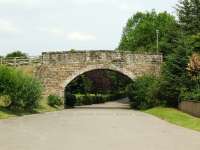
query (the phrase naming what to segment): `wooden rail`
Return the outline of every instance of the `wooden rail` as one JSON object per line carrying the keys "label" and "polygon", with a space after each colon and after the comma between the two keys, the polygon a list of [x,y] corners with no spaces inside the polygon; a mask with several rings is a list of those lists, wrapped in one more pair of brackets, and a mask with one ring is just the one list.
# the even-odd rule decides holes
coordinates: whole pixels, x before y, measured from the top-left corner
{"label": "wooden rail", "polygon": [[14,67],[21,66],[32,65],[41,64],[42,62],[42,61],[41,57],[36,57],[22,58],[17,57],[13,58],[0,58],[0,63],[1,65],[14,66]]}

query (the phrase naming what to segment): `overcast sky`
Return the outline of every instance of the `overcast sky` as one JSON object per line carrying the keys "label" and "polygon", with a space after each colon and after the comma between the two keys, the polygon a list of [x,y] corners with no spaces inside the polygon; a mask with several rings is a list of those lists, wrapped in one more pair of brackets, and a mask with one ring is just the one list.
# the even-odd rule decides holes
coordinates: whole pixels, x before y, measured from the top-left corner
{"label": "overcast sky", "polygon": [[175,14],[174,7],[178,0],[101,0],[0,0],[0,55],[3,55],[14,50],[21,50],[32,55],[38,55],[43,51],[50,51],[76,49],[82,50],[87,49],[102,49],[111,50],[116,48],[120,40],[122,30],[125,25],[128,18],[138,11],[142,11],[155,9],[159,11],[166,11]]}

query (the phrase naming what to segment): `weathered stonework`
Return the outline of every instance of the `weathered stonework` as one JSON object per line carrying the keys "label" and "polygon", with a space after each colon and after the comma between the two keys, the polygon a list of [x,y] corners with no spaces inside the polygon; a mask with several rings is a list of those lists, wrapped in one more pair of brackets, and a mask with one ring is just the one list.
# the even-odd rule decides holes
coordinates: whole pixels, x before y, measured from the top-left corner
{"label": "weathered stonework", "polygon": [[74,52],[52,52],[46,53],[46,52],[42,54],[42,65],[39,66],[36,71],[36,75],[42,82],[44,86],[45,90],[45,95],[54,94],[61,95],[63,98],[64,94],[64,90],[67,85],[74,79],[78,76],[86,72],[99,69],[107,69],[119,72],[134,80],[136,77],[146,74],[154,74],[158,75],[160,72],[160,66],[162,62],[162,55],[137,54],[135,54],[128,52],[104,51],[78,51]]}

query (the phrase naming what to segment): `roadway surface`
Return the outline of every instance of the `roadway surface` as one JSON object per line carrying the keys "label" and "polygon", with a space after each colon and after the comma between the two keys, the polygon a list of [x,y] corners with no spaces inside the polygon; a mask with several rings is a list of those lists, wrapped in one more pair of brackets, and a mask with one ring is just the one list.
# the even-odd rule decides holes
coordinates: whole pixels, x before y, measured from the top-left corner
{"label": "roadway surface", "polygon": [[127,103],[117,102],[111,102],[105,104],[80,107],[73,109],[56,112],[41,114],[27,116],[0,121],[0,150],[135,150],[200,150],[200,133],[187,129],[173,125],[150,115],[129,109]]}

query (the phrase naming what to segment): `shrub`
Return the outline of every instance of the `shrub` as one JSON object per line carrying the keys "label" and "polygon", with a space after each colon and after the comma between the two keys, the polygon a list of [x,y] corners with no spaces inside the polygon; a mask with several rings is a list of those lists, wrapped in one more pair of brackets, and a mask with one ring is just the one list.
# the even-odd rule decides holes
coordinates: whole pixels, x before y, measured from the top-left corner
{"label": "shrub", "polygon": [[126,97],[126,93],[114,93],[110,94],[100,94],[96,95],[92,94],[83,95],[77,94],[76,97],[76,104],[74,104],[80,106],[82,105],[86,105],[99,104],[104,103],[110,101],[114,101],[118,99],[120,99]]}
{"label": "shrub", "polygon": [[151,108],[153,107],[161,104],[161,102],[156,98],[158,81],[155,76],[142,76],[144,77],[139,77],[134,83],[129,85],[126,90],[127,90],[127,94],[131,102],[131,104],[132,108],[139,109],[146,109]]}
{"label": "shrub", "polygon": [[15,69],[9,67],[1,66],[0,67],[0,94],[3,95],[8,95],[10,98],[10,104],[8,107],[9,109],[16,110],[27,110],[31,111],[38,106],[42,91],[42,87],[39,81],[34,78],[23,73]]}
{"label": "shrub", "polygon": [[11,101],[9,96],[7,95],[3,95],[1,96],[0,97],[0,106],[2,107],[6,107],[10,105]]}
{"label": "shrub", "polygon": [[48,104],[53,107],[57,106],[61,106],[62,105],[62,101],[61,97],[60,97],[56,95],[49,95],[48,98]]}
{"label": "shrub", "polygon": [[65,105],[64,103],[65,108],[70,107],[74,107],[75,106],[76,98],[74,95],[69,92],[66,92],[65,95]]}
{"label": "shrub", "polygon": [[200,101],[200,89],[193,89],[192,91],[188,91],[184,90],[182,91],[180,96],[180,100],[187,101]]}
{"label": "shrub", "polygon": [[6,58],[13,58],[17,57],[24,58],[28,58],[27,54],[24,53],[20,51],[15,51],[6,55]]}
{"label": "shrub", "polygon": [[127,93],[125,92],[118,92],[120,93],[115,93],[109,94],[107,98],[108,98],[108,101],[115,101],[120,99],[125,98],[127,97]]}
{"label": "shrub", "polygon": [[82,105],[86,105],[97,104],[97,100],[95,96],[96,95],[91,95],[87,94],[89,95],[76,95],[76,104],[75,105],[81,106]]}

